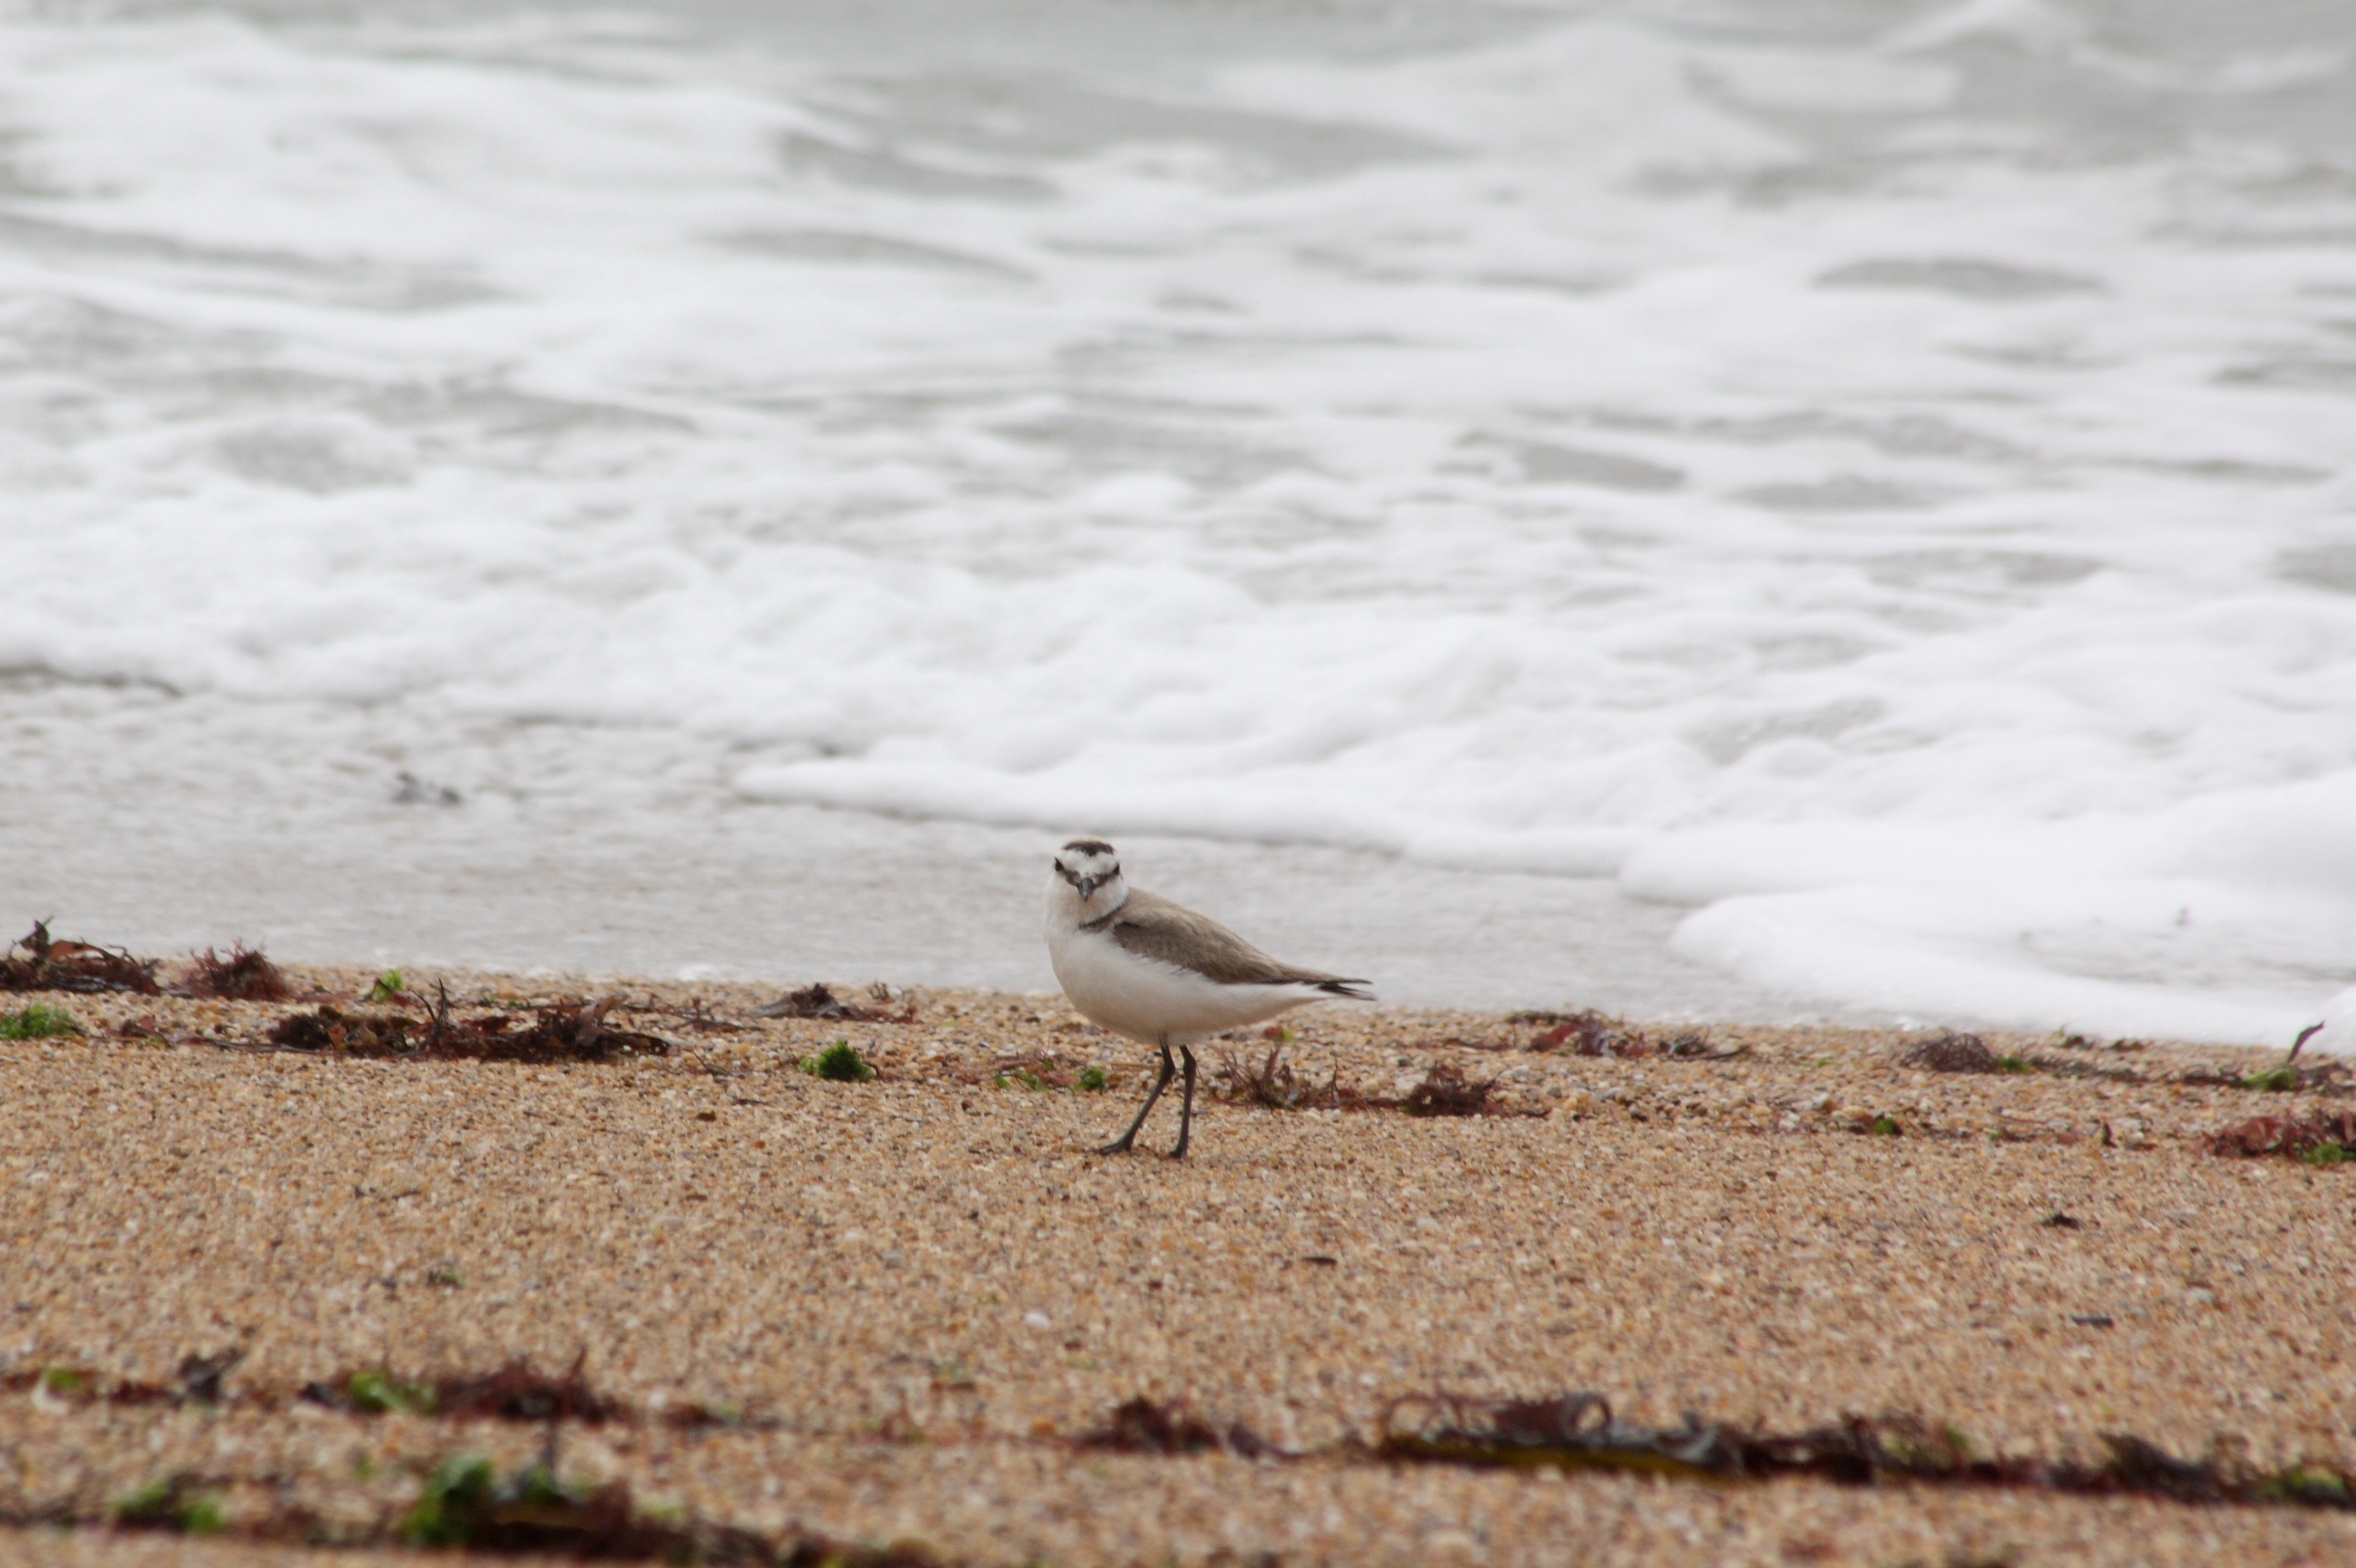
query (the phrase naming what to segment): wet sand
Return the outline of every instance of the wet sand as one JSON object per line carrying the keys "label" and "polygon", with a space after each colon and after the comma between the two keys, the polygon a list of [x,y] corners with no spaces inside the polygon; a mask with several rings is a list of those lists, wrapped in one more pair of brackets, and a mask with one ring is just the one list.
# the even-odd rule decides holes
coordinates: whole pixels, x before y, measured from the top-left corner
{"label": "wet sand", "polygon": [[[1293,1016],[1301,1076],[1398,1096],[1443,1064],[1496,1083],[1497,1116],[1268,1109],[1205,1097],[1190,1160],[1168,1161],[1175,1093],[1130,1157],[1087,1153],[1123,1125],[1144,1083],[1144,1052],[1081,1024],[1056,997],[920,992],[910,1024],[755,1019],[773,990],[639,982],[626,1023],[680,1043],[677,1052],[588,1065],[359,1060],[253,1049],[294,1005],[55,996],[90,1034],[0,1044],[0,1514],[88,1521],[167,1477],[207,1497],[231,1537],[31,1529],[0,1534],[0,1555],[34,1563],[323,1561],[308,1550],[233,1537],[295,1514],[337,1540],[390,1540],[435,1464],[462,1450],[521,1467],[549,1440],[541,1424],[332,1408],[297,1396],[369,1368],[428,1381],[529,1359],[627,1407],[627,1419],[558,1424],[558,1470],[583,1484],[621,1477],[642,1505],[742,1529],[985,1563],[1419,1562],[2325,1562],[2356,1554],[2356,1513],[1946,1486],[1743,1482],[1402,1464],[1369,1451],[1395,1399],[1438,1392],[1505,1399],[1595,1390],[1627,1419],[1798,1431],[1857,1416],[1914,1416],[1986,1455],[2100,1464],[2124,1432],[2186,1458],[2356,1469],[2354,1168],[2211,1156],[2198,1140],[2228,1122],[2347,1102],[2173,1080],[2273,1055],[1988,1037],[2034,1071],[1949,1075],[1898,1064],[1911,1038],[1876,1030],[1709,1029],[1704,1059],[1588,1057],[1503,1018],[1326,1006]],[[1266,1451],[1161,1455],[1086,1446],[1119,1404],[1141,1394],[1254,1433]],[[874,1082],[825,1083],[796,1063],[839,1039],[874,1062]],[[172,1399],[187,1360],[235,1349],[218,1404]],[[462,1002],[546,1000],[555,981],[453,976]],[[1205,1047],[1206,1077],[1271,1049],[1258,1037]],[[1112,1080],[1101,1093],[1051,1086],[1093,1064]],[[364,975],[305,970],[299,982],[348,993]]]}

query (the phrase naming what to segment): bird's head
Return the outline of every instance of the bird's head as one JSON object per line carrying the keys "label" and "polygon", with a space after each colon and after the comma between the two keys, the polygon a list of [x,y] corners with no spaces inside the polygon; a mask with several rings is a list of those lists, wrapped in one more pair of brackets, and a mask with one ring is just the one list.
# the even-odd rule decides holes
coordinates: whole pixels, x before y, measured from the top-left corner
{"label": "bird's head", "polygon": [[1080,903],[1098,912],[1119,907],[1127,893],[1117,852],[1110,844],[1098,838],[1080,837],[1066,843],[1055,855],[1053,888],[1059,884],[1069,888]]}

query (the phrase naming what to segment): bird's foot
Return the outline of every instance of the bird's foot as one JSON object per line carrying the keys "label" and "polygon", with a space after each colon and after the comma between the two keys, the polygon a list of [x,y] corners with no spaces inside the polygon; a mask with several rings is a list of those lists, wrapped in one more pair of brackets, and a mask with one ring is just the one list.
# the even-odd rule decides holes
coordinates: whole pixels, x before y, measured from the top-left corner
{"label": "bird's foot", "polygon": [[1131,1152],[1133,1146],[1133,1135],[1130,1135],[1092,1151],[1098,1156],[1106,1156]]}
{"label": "bird's foot", "polygon": [[1174,1160],[1184,1158],[1187,1155],[1189,1147],[1189,1141],[1183,1137],[1173,1148],[1170,1152],[1169,1157]]}

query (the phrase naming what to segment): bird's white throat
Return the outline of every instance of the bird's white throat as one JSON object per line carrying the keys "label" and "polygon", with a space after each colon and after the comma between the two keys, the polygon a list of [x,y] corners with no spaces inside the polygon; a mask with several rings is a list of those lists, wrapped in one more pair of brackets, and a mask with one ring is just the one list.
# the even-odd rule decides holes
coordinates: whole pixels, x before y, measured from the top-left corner
{"label": "bird's white throat", "polygon": [[1124,878],[1116,875],[1112,880],[1094,890],[1091,896],[1082,899],[1077,890],[1057,878],[1051,880],[1046,891],[1046,914],[1049,932],[1076,930],[1104,920],[1118,912],[1129,899],[1129,889]]}

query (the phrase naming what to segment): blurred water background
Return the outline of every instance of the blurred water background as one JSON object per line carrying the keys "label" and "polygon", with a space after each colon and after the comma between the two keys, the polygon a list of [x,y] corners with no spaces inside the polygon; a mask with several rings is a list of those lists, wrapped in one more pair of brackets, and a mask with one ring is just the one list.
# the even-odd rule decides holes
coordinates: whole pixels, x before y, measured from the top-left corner
{"label": "blurred water background", "polygon": [[1046,852],[1067,828],[1119,835],[1139,881],[1210,908],[1289,957],[1375,975],[1390,998],[1707,1017],[1901,1019],[2271,1042],[2328,1012],[2344,1046],[2356,1023],[2356,6],[2297,0],[1653,0],[1559,5],[1271,0],[893,0],[504,5],[500,4],[27,5],[0,15],[0,915],[153,950],[243,937],[288,958],[1049,987],[1035,922]]}

